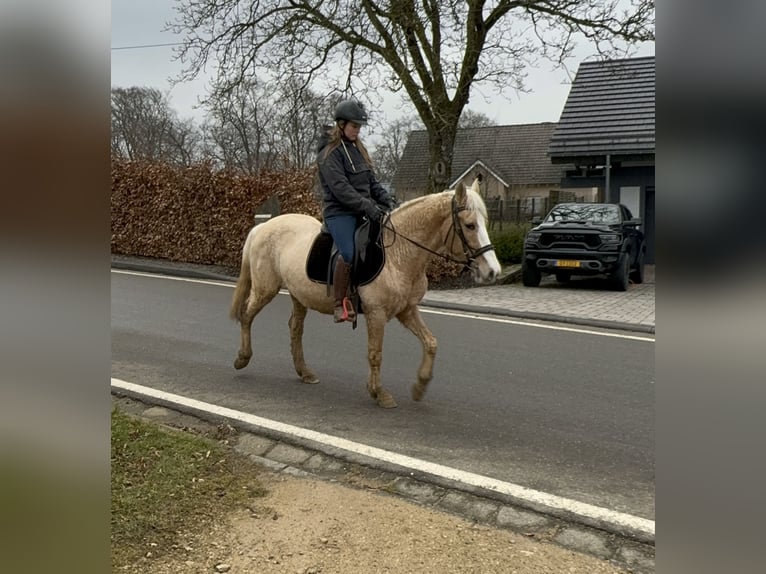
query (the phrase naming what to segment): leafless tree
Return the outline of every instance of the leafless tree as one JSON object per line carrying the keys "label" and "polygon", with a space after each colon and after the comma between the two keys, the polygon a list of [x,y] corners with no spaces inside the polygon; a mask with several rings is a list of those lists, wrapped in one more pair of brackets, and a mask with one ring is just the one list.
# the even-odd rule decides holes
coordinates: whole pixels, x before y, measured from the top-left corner
{"label": "leafless tree", "polygon": [[284,149],[285,167],[306,168],[316,160],[316,146],[318,137],[331,114],[325,101],[320,96],[309,90],[291,84],[282,87],[278,92],[280,96],[279,127]]}
{"label": "leafless tree", "polygon": [[122,88],[116,87],[111,89],[111,142],[112,152],[118,156],[131,160],[165,161],[178,165],[188,165],[197,158],[200,139],[198,131],[191,120],[183,121],[178,120],[175,111],[171,109],[166,96],[154,88],[138,87]]}
{"label": "leafless tree", "polygon": [[189,166],[202,159],[202,134],[199,128],[192,119],[174,121],[166,137],[167,141],[166,159],[172,163],[183,166]]}
{"label": "leafless tree", "polygon": [[496,122],[484,114],[467,108],[462,112],[458,122],[458,129],[486,127],[496,125]]}
{"label": "leafless tree", "polygon": [[222,166],[239,170],[249,174],[255,174],[262,169],[270,166],[276,155],[273,145],[273,133],[276,126],[275,115],[276,107],[271,94],[268,90],[264,91],[258,82],[248,80],[227,91],[216,92],[203,103],[208,114],[205,129],[208,140],[207,152]]}
{"label": "leafless tree", "polygon": [[405,148],[410,131],[424,129],[423,125],[416,115],[411,115],[399,118],[387,125],[383,125],[382,134],[379,142],[372,150],[373,159],[375,163],[375,170],[378,177],[381,181],[390,182],[393,178]]}
{"label": "leafless tree", "polygon": [[[450,180],[454,141],[460,115],[468,103],[472,85],[481,83],[524,90],[525,69],[542,56],[563,65],[570,58],[576,41],[584,37],[605,57],[625,53],[631,43],[654,40],[654,0],[421,0],[235,0],[179,0],[176,19],[168,28],[185,37],[177,55],[186,66],[180,80],[193,78],[208,64],[218,66],[219,83],[225,90],[255,75],[258,66],[272,71],[280,82],[298,82],[303,86],[332,81],[346,93],[383,88],[405,92],[429,133],[432,188],[437,190]],[[343,77],[334,77],[332,71],[341,69]]]}
{"label": "leafless tree", "polygon": [[280,85],[275,82],[257,79],[248,79],[226,91],[215,86],[203,103],[207,113],[205,128],[208,154],[220,165],[253,174],[263,169],[283,169],[308,167],[315,159],[315,146],[320,128],[326,118],[323,112],[324,101],[309,90],[297,90],[291,85]]}

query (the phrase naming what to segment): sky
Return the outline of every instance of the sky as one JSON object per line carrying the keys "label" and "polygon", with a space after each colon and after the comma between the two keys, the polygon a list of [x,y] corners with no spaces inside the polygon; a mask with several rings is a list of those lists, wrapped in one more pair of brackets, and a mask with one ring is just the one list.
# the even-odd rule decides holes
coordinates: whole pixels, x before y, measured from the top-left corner
{"label": "sky", "polygon": [[[201,119],[203,112],[193,109],[199,97],[205,94],[208,79],[201,78],[171,87],[169,78],[178,76],[183,64],[174,60],[173,46],[123,49],[119,48],[180,42],[180,38],[162,30],[166,23],[174,18],[174,0],[112,0],[111,53],[111,83],[113,87],[152,87],[167,93],[172,107],[182,119],[188,118]],[[564,70],[554,69],[552,62],[542,61],[537,69],[530,69],[526,83],[530,93],[518,94],[510,88],[504,96],[497,95],[488,88],[484,89],[485,98],[474,88],[468,108],[487,115],[499,125],[519,124],[558,121],[569,91],[569,85],[576,72],[578,63],[592,55],[584,45],[570,65],[571,79]],[[399,95],[384,95],[382,109],[386,120],[391,121],[399,115]],[[639,47],[634,56],[654,55],[654,42]]]}

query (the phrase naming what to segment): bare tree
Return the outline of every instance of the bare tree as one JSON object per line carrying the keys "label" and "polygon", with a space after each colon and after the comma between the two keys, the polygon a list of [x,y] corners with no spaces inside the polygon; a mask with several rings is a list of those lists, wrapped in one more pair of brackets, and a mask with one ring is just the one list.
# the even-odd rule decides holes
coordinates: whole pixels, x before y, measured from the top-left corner
{"label": "bare tree", "polygon": [[[450,179],[454,141],[460,115],[468,103],[472,85],[480,83],[524,89],[525,67],[542,56],[563,65],[571,55],[577,39],[586,37],[604,57],[625,53],[630,43],[654,40],[654,0],[367,0],[179,0],[176,20],[168,27],[185,38],[177,56],[187,65],[181,79],[194,78],[208,63],[218,66],[220,87],[235,86],[255,74],[256,66],[266,67],[281,81],[298,81],[303,86],[332,81],[346,93],[384,88],[397,92],[403,89],[429,133],[432,189],[439,189]],[[342,78],[333,78],[332,70],[342,70]]]}
{"label": "bare tree", "polygon": [[165,137],[172,124],[171,112],[167,100],[159,90],[151,88],[132,87],[130,88],[112,88],[111,96],[112,149],[114,153],[131,160],[146,159],[158,159],[162,158]]}
{"label": "bare tree", "polygon": [[484,114],[467,108],[463,110],[458,122],[458,129],[471,128],[487,127],[496,125],[496,122]]}
{"label": "bare tree", "polygon": [[410,132],[416,130],[425,128],[417,117],[412,115],[396,119],[390,124],[383,127],[381,140],[372,151],[377,176],[382,181],[392,181],[402,156]]}
{"label": "bare tree", "polygon": [[275,81],[248,80],[228,90],[214,88],[203,104],[209,113],[205,125],[207,152],[218,164],[253,174],[263,169],[286,169],[307,167],[315,161],[317,137],[326,118],[327,104],[322,98],[308,90],[297,88],[293,85],[280,85]]}
{"label": "bare tree", "polygon": [[270,90],[264,90],[258,82],[248,80],[227,91],[217,91],[203,102],[208,114],[205,129],[208,140],[207,152],[222,166],[239,170],[249,174],[255,174],[262,169],[271,166],[277,154],[273,148],[274,130],[277,124],[275,119],[276,107]]}
{"label": "bare tree", "polygon": [[176,120],[172,123],[171,127],[166,136],[167,143],[165,156],[167,160],[174,164],[188,167],[194,163],[202,159],[203,155],[202,138],[202,133],[194,121],[190,119],[184,120]]}
{"label": "bare tree", "polygon": [[117,88],[111,89],[111,145],[113,153],[130,160],[160,160],[179,165],[189,165],[198,155],[200,136],[198,131],[191,120],[183,121],[178,120],[175,111],[171,109],[166,96],[156,89],[143,87]]}
{"label": "bare tree", "polygon": [[275,91],[279,96],[279,103],[277,115],[279,122],[277,133],[280,137],[283,150],[284,167],[305,168],[313,164],[316,158],[316,150],[317,138],[327,120],[327,105],[323,98],[311,91],[294,84],[285,85]]}

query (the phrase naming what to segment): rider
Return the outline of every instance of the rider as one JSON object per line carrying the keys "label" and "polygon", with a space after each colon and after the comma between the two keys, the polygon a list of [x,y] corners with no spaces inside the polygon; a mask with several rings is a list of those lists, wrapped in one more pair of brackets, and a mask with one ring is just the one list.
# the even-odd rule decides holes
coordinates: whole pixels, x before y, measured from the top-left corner
{"label": "rider", "polygon": [[335,124],[320,138],[317,157],[323,204],[323,219],[340,253],[335,265],[333,277],[334,301],[334,322],[354,321],[355,312],[347,296],[350,275],[354,252],[354,234],[360,219],[365,216],[373,221],[378,221],[396,206],[394,199],[379,183],[373,171],[373,165],[368,152],[359,137],[360,127],[366,124],[368,117],[363,105],[355,100],[343,100],[335,107]]}

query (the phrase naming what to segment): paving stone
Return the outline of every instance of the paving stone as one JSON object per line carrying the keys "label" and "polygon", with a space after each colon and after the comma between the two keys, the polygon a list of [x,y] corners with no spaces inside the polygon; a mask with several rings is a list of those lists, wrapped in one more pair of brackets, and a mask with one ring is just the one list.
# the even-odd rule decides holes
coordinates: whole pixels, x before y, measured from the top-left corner
{"label": "paving stone", "polygon": [[246,455],[252,455],[263,456],[274,446],[274,441],[267,438],[248,433],[240,435],[234,447],[235,450]]}
{"label": "paving stone", "polygon": [[449,511],[457,513],[474,520],[481,522],[488,522],[494,513],[498,510],[499,504],[458,492],[448,492],[436,505]]}
{"label": "paving stone", "polygon": [[141,414],[145,417],[155,419],[170,418],[174,414],[170,410],[163,407],[158,406],[154,406],[144,410]]}
{"label": "paving stone", "polygon": [[630,546],[625,545],[619,549],[617,555],[617,559],[629,566],[635,569],[639,569],[643,572],[655,572],[655,559],[654,548],[648,546],[644,547]]}
{"label": "paving stone", "polygon": [[395,492],[424,504],[432,504],[438,501],[444,494],[444,489],[425,483],[413,480],[406,477],[399,477],[393,481],[392,485]]}
{"label": "paving stone", "polygon": [[348,465],[341,461],[321,454],[313,454],[302,466],[307,469],[318,472],[329,473],[341,473],[346,471]]}
{"label": "paving stone", "polygon": [[497,524],[502,527],[508,527],[516,529],[537,529],[550,523],[549,519],[539,514],[520,510],[508,506],[504,506],[499,509],[497,519]]}
{"label": "paving stone", "polygon": [[554,541],[563,546],[577,551],[594,555],[605,559],[610,557],[612,553],[607,545],[605,535],[600,535],[595,532],[574,527],[568,527],[554,537]]}
{"label": "paving stone", "polygon": [[280,472],[286,468],[288,468],[286,464],[274,461],[267,458],[262,457],[255,455],[249,455],[249,458],[254,462],[266,468],[275,472]]}
{"label": "paving stone", "polygon": [[281,443],[277,443],[267,455],[269,459],[289,465],[300,465],[310,458],[313,454],[313,453],[304,449]]}

